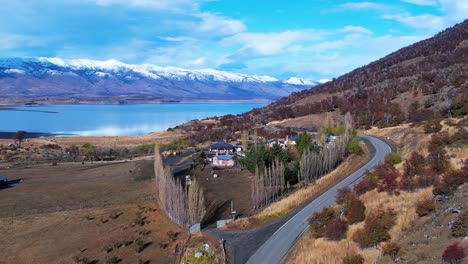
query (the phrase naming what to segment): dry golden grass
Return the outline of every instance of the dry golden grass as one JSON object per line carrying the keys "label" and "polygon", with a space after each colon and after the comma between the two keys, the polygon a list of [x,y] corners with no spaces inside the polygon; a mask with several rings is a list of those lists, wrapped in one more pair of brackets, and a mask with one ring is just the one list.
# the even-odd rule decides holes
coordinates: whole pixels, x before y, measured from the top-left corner
{"label": "dry golden grass", "polygon": [[428,152],[427,151],[427,147],[431,137],[429,134],[425,134],[422,127],[416,127],[414,128],[410,127],[410,124],[404,124],[399,126],[387,128],[379,129],[375,127],[369,130],[365,131],[366,134],[378,136],[386,139],[394,143],[398,146],[398,151],[401,155],[403,159],[408,159],[413,151],[417,152],[422,155],[426,156]]}
{"label": "dry golden grass", "polygon": [[361,199],[365,204],[367,212],[377,210],[378,208],[389,209],[393,209],[396,214],[397,212],[397,217],[395,226],[389,232],[393,239],[398,238],[403,231],[407,230],[411,223],[413,221],[417,218],[416,209],[416,203],[422,200],[433,197],[431,186],[414,192],[407,192],[403,191],[398,195],[390,195],[385,192],[378,192],[374,190],[361,196]]}
{"label": "dry golden grass", "polygon": [[343,163],[330,173],[317,180],[316,182],[298,190],[281,200],[270,205],[256,215],[246,218],[242,218],[230,223],[226,227],[226,229],[234,230],[247,229],[252,228],[259,224],[264,222],[269,219],[272,219],[283,216],[302,205],[318,196],[336,184],[353,171],[365,163],[369,154],[367,147],[363,144],[365,154],[360,156],[353,155],[346,159]]}
{"label": "dry golden grass", "polygon": [[[130,136],[104,136],[62,137],[40,138],[27,139],[29,140],[23,143],[23,147],[39,147],[46,144],[58,144],[64,146],[76,145],[80,146],[85,143],[89,143],[101,147],[111,147],[115,146],[124,147],[133,147],[142,144],[151,144],[155,142],[167,143],[184,136],[184,133],[180,130],[176,130],[172,131],[164,131],[152,133],[144,135]],[[7,145],[14,142],[12,139],[0,139],[0,144]]]}
{"label": "dry golden grass", "polygon": [[[360,222],[349,227],[346,238],[338,242],[328,241],[324,239],[315,239],[307,233],[300,240],[288,257],[285,263],[340,263],[343,258],[348,254],[357,253],[363,256],[366,263],[374,263],[382,254],[380,249],[360,249],[351,239],[356,230],[363,227],[364,222]],[[393,240],[397,240],[401,236],[403,231],[407,230],[411,224],[417,217],[415,208],[417,202],[432,196],[432,186],[412,193],[407,192],[403,192],[399,195],[390,195],[384,192],[379,193],[374,190],[365,194],[361,198],[365,204],[367,213],[375,210],[379,208],[392,209],[397,213],[396,224],[389,232]]]}

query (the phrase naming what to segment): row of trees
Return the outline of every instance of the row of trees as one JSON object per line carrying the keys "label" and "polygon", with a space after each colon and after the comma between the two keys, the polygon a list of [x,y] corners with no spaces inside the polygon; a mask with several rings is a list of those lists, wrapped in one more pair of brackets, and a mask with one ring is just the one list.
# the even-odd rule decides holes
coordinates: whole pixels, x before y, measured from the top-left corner
{"label": "row of trees", "polygon": [[196,179],[192,179],[190,185],[186,182],[184,183],[179,179],[173,175],[172,168],[164,165],[160,153],[158,144],[156,146],[154,156],[154,165],[155,177],[158,194],[158,199],[161,207],[169,218],[174,222],[183,228],[187,228],[196,223],[201,221],[206,212],[204,204],[204,195],[202,190]]}
{"label": "row of trees", "polygon": [[252,199],[254,207],[254,210],[258,210],[271,203],[277,200],[280,196],[284,194],[286,185],[285,184],[285,174],[284,176],[285,168],[284,163],[276,159],[270,166],[265,168],[261,173],[257,165],[255,172],[255,176],[251,186],[252,190]]}
{"label": "row of trees", "polygon": [[306,183],[309,183],[317,179],[321,176],[327,173],[337,166],[346,153],[348,143],[353,136],[353,123],[351,115],[347,113],[344,118],[344,130],[341,136],[331,144],[327,144],[319,151],[312,151],[306,148],[302,154],[301,158],[300,169],[298,176],[299,180]]}

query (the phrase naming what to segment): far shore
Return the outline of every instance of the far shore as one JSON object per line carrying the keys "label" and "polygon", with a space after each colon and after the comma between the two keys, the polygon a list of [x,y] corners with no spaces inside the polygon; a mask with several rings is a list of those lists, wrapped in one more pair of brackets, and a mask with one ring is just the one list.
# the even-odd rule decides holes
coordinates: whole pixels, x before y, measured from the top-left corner
{"label": "far shore", "polygon": [[227,102],[236,103],[234,102],[243,103],[270,103],[275,100],[264,98],[234,98],[236,99],[228,98],[221,98],[217,99],[207,98],[132,98],[14,98],[16,99],[8,98],[2,98],[0,101],[0,110],[6,110],[17,111],[14,107],[28,107],[43,106],[66,105],[127,105],[150,104],[166,104],[189,103],[218,103]]}

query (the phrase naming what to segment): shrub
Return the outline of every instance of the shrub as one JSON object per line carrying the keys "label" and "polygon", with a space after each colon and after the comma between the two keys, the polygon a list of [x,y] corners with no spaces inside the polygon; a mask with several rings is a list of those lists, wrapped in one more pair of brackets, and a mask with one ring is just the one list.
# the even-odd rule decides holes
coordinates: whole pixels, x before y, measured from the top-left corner
{"label": "shrub", "polygon": [[348,227],[348,223],[340,219],[336,219],[329,223],[326,228],[324,232],[324,237],[325,237],[330,240],[337,241],[338,241],[344,238],[346,234]]}
{"label": "shrub", "polygon": [[359,254],[352,254],[354,255],[349,255],[344,258],[343,259],[343,264],[363,264],[364,262],[364,258]]}
{"label": "shrub", "polygon": [[451,233],[453,237],[463,237],[468,236],[468,210],[464,210],[457,218],[453,224],[451,228]]}
{"label": "shrub", "polygon": [[351,195],[351,189],[348,186],[338,189],[337,194],[335,200],[337,204],[343,204],[348,200],[350,195]]}
{"label": "shrub", "polygon": [[320,212],[314,212],[312,216],[309,220],[308,219],[311,233],[314,238],[318,238],[323,237],[323,236],[326,226],[336,218],[336,214],[334,210],[330,207],[326,207]]}
{"label": "shrub", "polygon": [[377,245],[381,242],[389,240],[391,238],[388,232],[389,229],[395,224],[396,216],[393,211],[388,211],[378,210],[378,211],[370,213],[366,218],[364,227],[357,230],[352,239],[362,248],[372,247]]}
{"label": "shrub", "polygon": [[366,208],[364,204],[359,198],[355,196],[351,196],[349,200],[346,202],[346,206],[344,214],[347,220],[352,224],[363,221],[365,218],[365,212]]}
{"label": "shrub", "polygon": [[367,170],[364,174],[363,178],[362,179],[359,183],[355,185],[353,189],[354,191],[357,195],[361,195],[376,188],[377,186],[378,180],[376,176],[371,172]]}
{"label": "shrub", "polygon": [[144,250],[145,246],[145,245],[144,241],[140,240],[136,240],[138,241],[135,241],[134,246],[135,251],[138,253],[142,252]]}
{"label": "shrub", "polygon": [[399,254],[400,250],[400,247],[394,242],[388,242],[390,243],[386,243],[382,248],[383,252],[384,255],[388,255],[389,256],[393,259],[397,258]]}
{"label": "shrub", "polygon": [[360,155],[364,153],[363,149],[362,148],[359,143],[360,142],[358,136],[356,135],[355,134],[349,142],[348,141],[347,149],[350,154],[356,154]]}
{"label": "shrub", "polygon": [[454,243],[448,246],[443,253],[442,258],[445,262],[447,262],[451,264],[462,263],[462,259],[465,257],[465,253],[463,248],[460,246],[458,242],[454,242]]}
{"label": "shrub", "polygon": [[432,199],[424,199],[426,200],[419,201],[416,206],[416,212],[420,218],[421,217],[426,216],[431,212],[435,210],[435,205]]}
{"label": "shrub", "polygon": [[119,257],[114,257],[106,256],[104,263],[107,264],[116,264],[121,262],[121,259],[117,258]]}
{"label": "shrub", "polygon": [[398,153],[390,153],[392,154],[388,154],[385,158],[387,160],[389,160],[385,162],[389,162],[393,164],[394,165],[398,164],[402,162],[402,158],[400,154]]}
{"label": "shrub", "polygon": [[424,132],[427,134],[436,133],[440,131],[442,127],[441,123],[440,125],[440,120],[435,119],[433,120],[432,120],[425,122],[424,127]]}

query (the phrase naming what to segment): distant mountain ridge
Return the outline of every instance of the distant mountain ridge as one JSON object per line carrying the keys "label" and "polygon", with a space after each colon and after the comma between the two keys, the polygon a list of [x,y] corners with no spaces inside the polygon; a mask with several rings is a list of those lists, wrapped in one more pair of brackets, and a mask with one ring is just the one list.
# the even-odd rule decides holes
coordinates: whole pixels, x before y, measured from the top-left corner
{"label": "distant mountain ridge", "polygon": [[81,59],[71,60],[56,58],[33,57],[35,58],[10,58],[0,59],[0,93],[5,97],[21,97],[28,98],[53,96],[76,98],[90,97],[94,98],[105,97],[129,97],[136,96],[140,97],[187,98],[199,99],[203,98],[212,99],[252,99],[256,98],[277,99],[313,86],[321,84],[312,80],[293,77],[283,80],[268,76],[250,75],[209,69],[191,70],[174,67],[162,67],[151,64],[127,64],[113,59],[104,61]]}

